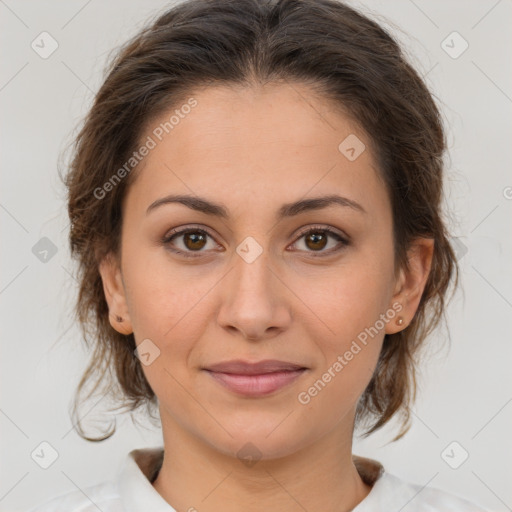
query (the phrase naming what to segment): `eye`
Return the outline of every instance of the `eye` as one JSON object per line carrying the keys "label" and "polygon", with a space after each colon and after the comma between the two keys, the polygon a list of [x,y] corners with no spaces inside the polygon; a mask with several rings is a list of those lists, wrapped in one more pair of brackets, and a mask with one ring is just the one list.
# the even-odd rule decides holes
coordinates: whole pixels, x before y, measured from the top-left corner
{"label": "eye", "polygon": [[[169,246],[169,250],[185,257],[199,257],[201,253],[215,248],[215,246],[208,248],[208,238],[213,239],[213,236],[206,230],[194,227],[187,227],[189,228],[176,229],[165,235],[161,242],[165,245]],[[351,244],[348,240],[333,230],[322,226],[315,226],[307,228],[300,233],[298,241],[304,239],[304,245],[305,249],[298,249],[312,253],[311,256],[316,257],[329,255],[339,251]],[[333,239],[339,242],[328,250],[324,250],[329,244],[329,239]],[[181,244],[174,243],[177,239]]]}
{"label": "eye", "polygon": [[[171,251],[177,254],[187,257],[196,257],[201,255],[192,253],[206,252],[202,250],[207,246],[208,238],[214,238],[206,230],[192,227],[191,227],[179,230],[173,230],[162,239],[162,243],[169,246]],[[180,240],[182,245],[181,248],[173,248],[175,239]]]}
{"label": "eye", "polygon": [[[343,249],[344,247],[349,245],[349,241],[336,232],[328,228],[320,226],[313,226],[315,227],[310,227],[300,233],[299,241],[300,240],[304,239],[304,245],[306,252],[321,253],[319,254],[310,254],[314,257],[330,255]],[[329,239],[334,239],[339,243],[335,245],[328,250],[323,250],[329,244]]]}

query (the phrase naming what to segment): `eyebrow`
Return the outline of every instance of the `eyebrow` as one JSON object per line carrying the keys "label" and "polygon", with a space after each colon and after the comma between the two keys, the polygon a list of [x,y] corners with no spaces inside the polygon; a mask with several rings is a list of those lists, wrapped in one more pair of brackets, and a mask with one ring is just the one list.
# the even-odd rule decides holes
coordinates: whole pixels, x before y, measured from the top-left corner
{"label": "eyebrow", "polygon": [[[322,209],[332,205],[337,205],[350,208],[361,213],[367,213],[363,206],[355,201],[335,194],[313,198],[303,199],[295,202],[283,204],[278,211],[276,216],[277,220],[298,215],[304,212]],[[208,215],[212,215],[224,219],[228,219],[229,215],[228,210],[222,205],[197,196],[183,195],[170,195],[156,200],[150,204],[146,211],[146,215],[163,205],[175,203],[181,204],[191,209]]]}

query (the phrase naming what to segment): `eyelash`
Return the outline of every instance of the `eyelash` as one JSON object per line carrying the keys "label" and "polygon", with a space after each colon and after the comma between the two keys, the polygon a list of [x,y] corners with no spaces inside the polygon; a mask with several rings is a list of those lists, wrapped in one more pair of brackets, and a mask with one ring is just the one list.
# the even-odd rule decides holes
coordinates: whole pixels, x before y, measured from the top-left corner
{"label": "eyelash", "polygon": [[[349,240],[343,237],[336,232],[323,226],[312,226],[300,232],[298,236],[297,241],[310,234],[320,232],[336,239],[342,246],[326,251],[313,251],[305,251],[310,252],[312,257],[324,257],[340,251],[350,244]],[[214,238],[206,229],[191,227],[190,227],[179,230],[173,230],[162,239],[162,243],[165,245],[172,245],[170,242],[175,238],[188,233],[200,233],[208,236],[213,239]],[[173,252],[181,256],[192,258],[199,257],[203,251],[187,251],[187,252],[177,249],[169,249]]]}

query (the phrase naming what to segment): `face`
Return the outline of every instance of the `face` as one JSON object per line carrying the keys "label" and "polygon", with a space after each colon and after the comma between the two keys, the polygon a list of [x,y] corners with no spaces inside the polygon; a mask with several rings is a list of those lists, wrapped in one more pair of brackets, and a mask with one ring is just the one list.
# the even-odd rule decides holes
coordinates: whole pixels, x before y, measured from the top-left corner
{"label": "face", "polygon": [[[270,85],[260,89],[208,88],[192,96],[197,101],[159,141],[154,130],[170,119],[175,109],[160,117],[140,140],[150,137],[157,143],[145,157],[138,177],[127,193],[123,209],[121,266],[106,262],[100,267],[112,317],[124,316],[125,322],[111,324],[118,330],[129,328],[145,356],[144,373],[158,398],[164,431],[179,431],[225,454],[234,455],[250,441],[265,459],[294,453],[333,431],[352,432],[355,408],[375,369],[385,333],[396,333],[397,308],[409,323],[420,296],[406,293],[425,281],[425,272],[394,275],[391,204],[370,150],[369,140],[358,126],[302,85]],[[250,362],[275,360],[296,365],[304,370],[275,372],[262,377],[229,375],[208,371],[213,365],[235,360]],[[171,195],[188,196],[188,202],[159,201]],[[336,201],[310,201],[328,196]]]}

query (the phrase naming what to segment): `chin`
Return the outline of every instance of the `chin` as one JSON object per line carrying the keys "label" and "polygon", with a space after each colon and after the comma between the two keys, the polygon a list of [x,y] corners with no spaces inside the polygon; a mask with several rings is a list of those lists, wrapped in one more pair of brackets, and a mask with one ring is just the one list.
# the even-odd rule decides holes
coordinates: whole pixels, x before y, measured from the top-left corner
{"label": "chin", "polygon": [[211,437],[211,431],[202,433],[203,440],[213,448],[226,456],[234,457],[246,462],[249,467],[252,461],[278,459],[293,454],[306,445],[310,434],[303,438],[304,433],[297,430],[299,423],[295,421],[288,423],[283,420],[286,415],[281,415],[277,422],[273,418],[266,421],[261,418],[257,419],[252,415],[246,420],[239,419],[236,424],[230,423],[229,431],[232,437],[224,432],[215,438]]}

